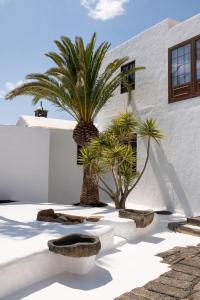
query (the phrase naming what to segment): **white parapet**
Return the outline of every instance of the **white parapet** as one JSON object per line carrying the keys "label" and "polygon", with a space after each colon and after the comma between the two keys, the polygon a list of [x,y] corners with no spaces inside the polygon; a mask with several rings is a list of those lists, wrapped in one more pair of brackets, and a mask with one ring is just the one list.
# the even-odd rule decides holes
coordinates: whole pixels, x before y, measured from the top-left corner
{"label": "white parapet", "polygon": [[[1,284],[0,291],[0,299],[4,299],[4,298],[43,280],[64,272],[67,272],[82,275],[88,273],[95,265],[95,256],[76,258],[63,256],[58,254],[51,253],[47,247],[47,237],[41,234],[38,240],[33,239],[32,244],[27,240],[13,241],[12,246],[12,256],[1,256],[0,263],[0,280]],[[101,248],[100,253],[103,253],[114,248],[114,239],[113,230],[110,226],[91,224],[87,223],[74,226],[67,227],[60,225],[55,226],[60,234],[63,235],[63,228],[66,234],[74,233],[91,234],[99,237],[101,244]],[[2,239],[2,245],[8,241],[6,239]],[[21,253],[21,248],[25,249]],[[37,243],[37,249],[35,243]],[[14,246],[15,243],[17,247]]]}
{"label": "white parapet", "polygon": [[72,257],[68,257],[57,254],[52,253],[46,250],[20,259],[5,265],[6,266],[1,266],[0,279],[1,284],[0,293],[0,299],[4,299],[4,298],[43,280],[64,272],[68,272],[81,275],[86,274],[91,271],[95,264],[95,256],[76,258]]}

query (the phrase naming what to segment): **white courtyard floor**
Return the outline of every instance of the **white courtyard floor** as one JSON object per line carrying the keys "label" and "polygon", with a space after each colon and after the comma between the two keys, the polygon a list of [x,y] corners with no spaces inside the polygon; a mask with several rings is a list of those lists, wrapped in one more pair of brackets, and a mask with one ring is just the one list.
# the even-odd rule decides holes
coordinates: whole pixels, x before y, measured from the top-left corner
{"label": "white courtyard floor", "polygon": [[[142,286],[149,281],[170,269],[168,265],[161,263],[161,258],[154,255],[177,246],[195,245],[200,242],[200,238],[171,232],[166,228],[169,221],[182,219],[180,215],[164,216],[156,216],[153,224],[145,229],[136,229],[134,222],[124,219],[119,219],[116,212],[111,208],[81,208],[77,207],[46,204],[14,204],[0,205],[0,299],[11,300],[18,300],[22,299],[31,300],[49,300],[58,298],[62,299],[93,300],[103,299],[110,300],[136,287]],[[47,246],[47,241],[71,232],[90,232],[100,236],[103,248],[97,258],[95,268],[86,275],[75,275],[65,272],[62,263],[49,254]],[[86,223],[79,225],[70,226],[36,221],[37,211],[51,207],[57,212],[87,216],[92,215],[101,215],[105,217],[99,223]]]}

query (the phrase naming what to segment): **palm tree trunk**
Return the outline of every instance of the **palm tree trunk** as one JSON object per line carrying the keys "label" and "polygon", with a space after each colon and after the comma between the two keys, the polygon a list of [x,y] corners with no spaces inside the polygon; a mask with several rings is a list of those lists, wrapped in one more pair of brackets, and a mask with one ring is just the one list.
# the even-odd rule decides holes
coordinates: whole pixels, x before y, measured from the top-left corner
{"label": "palm tree trunk", "polygon": [[[91,205],[98,205],[99,201],[99,194],[98,183],[96,175],[92,174],[91,170],[88,168],[84,167],[83,170],[83,176],[82,191],[80,197],[80,204],[84,206],[86,205],[90,206]],[[92,121],[88,123],[86,123],[82,121],[80,121],[76,126],[73,132],[73,138],[76,143],[80,146],[84,146],[88,144],[92,139],[99,136],[99,132],[95,125],[94,125]]]}
{"label": "palm tree trunk", "polygon": [[82,190],[80,198],[80,201],[81,205],[94,205],[98,203],[99,201],[99,191],[98,186],[97,177],[93,174],[92,173],[88,167],[85,167],[83,170],[83,179]]}

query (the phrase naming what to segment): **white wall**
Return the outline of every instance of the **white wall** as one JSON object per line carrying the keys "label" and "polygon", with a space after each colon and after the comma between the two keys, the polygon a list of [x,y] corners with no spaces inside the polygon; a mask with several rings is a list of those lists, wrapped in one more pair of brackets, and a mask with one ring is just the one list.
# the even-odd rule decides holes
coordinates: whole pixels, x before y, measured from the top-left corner
{"label": "white wall", "polygon": [[[132,110],[142,119],[149,117],[157,118],[160,127],[165,135],[160,147],[153,145],[151,153],[151,159],[144,177],[135,191],[129,196],[129,201],[149,207],[156,208],[166,208],[183,212],[188,215],[200,214],[200,191],[199,187],[200,177],[200,154],[199,150],[200,142],[200,97],[177,102],[172,104],[168,104],[168,48],[192,37],[200,34],[200,14],[186,21],[181,23],[168,19],[142,33],[111,51],[105,61],[105,65],[112,59],[128,55],[130,60],[136,60],[136,66],[146,66],[145,71],[141,71],[136,74],[136,88],[133,94]],[[112,100],[102,111],[97,120],[101,129],[104,129],[109,120],[114,116],[125,109],[127,98],[126,94],[120,95],[119,89],[115,96]],[[145,141],[139,139],[138,144],[138,171],[142,167],[145,157]]]}
{"label": "white wall", "polygon": [[75,143],[72,138],[72,134],[73,130],[61,130],[51,129],[50,143],[50,147],[49,178],[49,202],[67,204],[75,203],[79,202],[82,182],[82,172],[81,167],[77,165],[77,147]]}
{"label": "white wall", "polygon": [[41,128],[21,128],[14,126],[0,126],[0,200],[17,200],[31,202],[48,202],[48,175],[49,161],[49,131]]}
{"label": "white wall", "polygon": [[76,161],[77,148],[75,143],[72,138],[72,130],[49,129],[11,126],[0,126],[0,139],[1,143],[0,152],[0,200],[13,200],[29,202],[47,202],[69,204],[79,202],[82,182],[82,174],[81,167],[77,166]]}

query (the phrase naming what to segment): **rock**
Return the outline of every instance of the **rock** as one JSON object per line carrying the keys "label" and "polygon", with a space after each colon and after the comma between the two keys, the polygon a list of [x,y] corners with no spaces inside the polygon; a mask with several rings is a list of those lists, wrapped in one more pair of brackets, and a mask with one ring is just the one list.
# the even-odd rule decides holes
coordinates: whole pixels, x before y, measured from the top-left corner
{"label": "rock", "polygon": [[194,284],[190,281],[182,280],[176,278],[172,278],[163,276],[161,276],[155,280],[154,281],[155,283],[159,283],[173,287],[179,288],[182,289],[192,289],[193,285]]}
{"label": "rock", "polygon": [[87,217],[86,220],[86,221],[91,222],[98,222],[104,217],[102,216],[89,216],[91,217]]}
{"label": "rock", "polygon": [[163,274],[162,276],[168,277],[173,279],[175,280],[177,279],[185,281],[192,282],[196,280],[197,278],[196,276],[187,274],[181,272],[173,271],[175,270],[172,270],[168,271],[169,272]]}
{"label": "rock", "polygon": [[176,298],[183,299],[187,297],[190,293],[190,290],[186,290],[172,286],[171,286],[164,284],[155,282],[157,281],[152,281],[145,285],[145,288],[153,292],[155,292],[163,294],[167,296],[173,297]]}
{"label": "rock", "polygon": [[45,209],[47,210],[42,210],[38,212],[37,216],[37,220],[40,221],[53,222],[51,221],[55,219],[55,214],[53,209]]}
{"label": "rock", "polygon": [[188,266],[180,263],[174,265],[173,264],[172,269],[178,272],[180,272],[191,275],[195,276],[200,277],[200,269],[195,267]]}
{"label": "rock", "polygon": [[151,291],[148,290],[143,287],[141,288],[135,288],[135,289],[131,291],[131,293],[139,297],[140,296],[146,297],[147,299],[156,300],[175,300],[175,298],[167,295]]}
{"label": "rock", "polygon": [[101,248],[101,244],[99,238],[94,236],[79,234],[71,234],[58,239],[48,241],[48,246],[50,251],[59,254],[66,256],[75,257],[87,257],[95,255],[99,252]]}
{"label": "rock", "polygon": [[100,216],[94,216],[86,217],[74,215],[65,214],[59,213],[55,213],[53,209],[49,209],[45,210],[42,210],[38,212],[37,216],[37,220],[40,221],[49,222],[53,222],[60,223],[66,225],[74,225],[82,223],[87,220],[87,221],[92,222],[97,222],[102,218],[104,217]]}
{"label": "rock", "polygon": [[86,218],[81,216],[77,216],[65,214],[61,214],[60,213],[56,214],[58,218],[58,219],[62,221],[63,219],[63,222],[67,222],[72,224],[75,223],[77,224],[82,223],[86,220]]}

